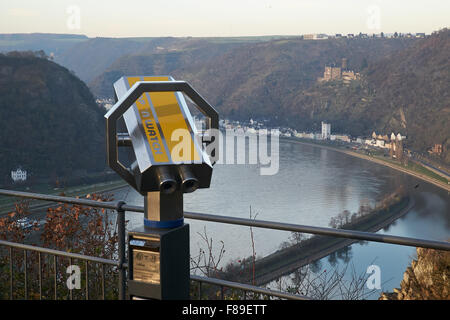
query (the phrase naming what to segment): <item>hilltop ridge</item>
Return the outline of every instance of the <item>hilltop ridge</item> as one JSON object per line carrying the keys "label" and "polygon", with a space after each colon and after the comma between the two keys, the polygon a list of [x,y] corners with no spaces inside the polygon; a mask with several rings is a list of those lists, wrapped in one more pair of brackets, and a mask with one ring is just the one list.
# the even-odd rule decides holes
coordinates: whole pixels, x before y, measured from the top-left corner
{"label": "hilltop ridge", "polygon": [[5,55],[0,53],[0,135],[2,141],[0,147],[0,184],[8,182],[10,178],[10,171],[20,166],[29,171],[32,177],[52,177],[64,175],[72,175],[75,171],[91,172],[105,169],[104,132],[103,111],[96,104],[94,98],[86,85],[66,69],[38,54],[38,56],[30,52],[14,52]]}
{"label": "hilltop ridge", "polygon": [[298,90],[286,103],[285,114],[292,116],[286,122],[301,129],[310,128],[314,123],[317,127],[322,120],[332,122],[333,132],[347,132],[354,136],[368,136],[374,131],[387,134],[400,132],[407,137],[405,143],[408,148],[423,152],[435,144],[442,144],[444,151],[440,158],[450,164],[450,96],[449,92],[450,74],[450,30],[445,29],[425,39],[420,40],[404,50],[393,52],[382,59],[371,63],[362,72],[363,79],[359,81],[352,81],[350,85],[337,81],[318,83],[308,90]]}

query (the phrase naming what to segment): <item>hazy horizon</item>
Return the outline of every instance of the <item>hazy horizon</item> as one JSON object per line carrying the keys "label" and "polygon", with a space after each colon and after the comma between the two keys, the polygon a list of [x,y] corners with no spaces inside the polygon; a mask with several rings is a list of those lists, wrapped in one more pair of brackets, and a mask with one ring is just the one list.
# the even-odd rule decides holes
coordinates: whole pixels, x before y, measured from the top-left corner
{"label": "hazy horizon", "polygon": [[[71,36],[75,36],[86,37],[90,39],[97,38],[111,38],[115,39],[136,38],[165,38],[169,37],[174,38],[238,38],[277,37],[292,37],[301,36],[305,34],[278,34],[256,35],[247,35],[215,36],[214,35],[208,36],[169,36],[171,35],[163,36],[89,36],[85,34],[79,33],[63,33],[41,32],[21,32],[1,33],[0,31],[0,35],[54,35]],[[444,27],[437,30],[434,30],[430,32],[425,32],[426,36],[432,33],[449,27]],[[400,34],[409,34],[407,33],[415,34],[415,32],[397,32]],[[392,35],[396,32],[384,32],[385,35]],[[358,35],[360,33],[355,31],[356,32],[349,32],[348,34]],[[340,33],[328,33],[327,36],[333,36]],[[319,32],[312,32],[308,34],[322,34]],[[342,33],[344,37],[348,33]],[[369,32],[368,35],[372,35]]]}
{"label": "hazy horizon", "polygon": [[91,38],[96,37],[122,38],[127,37],[240,37],[263,36],[292,36],[311,33],[342,34],[363,32],[364,33],[413,33],[424,32],[428,34],[448,26],[448,18],[450,14],[450,2],[435,0],[425,2],[418,0],[389,2],[385,0],[345,0],[341,1],[325,0],[305,0],[301,1],[287,0],[233,0],[218,2],[199,0],[188,1],[174,0],[169,3],[161,0],[148,1],[140,0],[125,3],[117,1],[88,1],[48,0],[39,2],[28,0],[18,0],[0,4],[0,34],[25,33],[46,33],[86,35]]}

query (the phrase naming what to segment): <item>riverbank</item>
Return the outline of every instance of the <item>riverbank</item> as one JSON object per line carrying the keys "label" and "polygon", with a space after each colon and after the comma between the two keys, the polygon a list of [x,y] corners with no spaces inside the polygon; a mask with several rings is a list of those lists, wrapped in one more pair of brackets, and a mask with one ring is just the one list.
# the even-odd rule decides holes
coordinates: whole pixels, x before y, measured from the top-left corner
{"label": "riverbank", "polygon": [[[265,257],[256,260],[254,266],[255,273],[254,284],[260,286],[268,283],[283,276],[291,273],[301,267],[323,258],[358,241],[350,239],[321,236],[315,235],[308,239],[279,250]],[[414,205],[414,199],[406,195],[398,202],[384,209],[374,211],[360,218],[355,222],[344,225],[343,229],[364,231],[371,232],[376,232],[386,227],[412,209]],[[228,280],[232,280],[236,281],[236,275],[239,275],[237,280],[249,283],[253,282],[252,275],[253,269],[252,256],[243,261],[241,266],[236,266],[236,268],[228,268],[223,277]]]}
{"label": "riverbank", "polygon": [[432,178],[437,174],[425,168],[419,172],[419,169],[411,170],[396,162],[392,160],[383,159],[372,156],[366,155],[335,146],[328,145],[323,143],[316,143],[304,141],[300,139],[296,138],[282,138],[291,142],[318,147],[342,153],[355,157],[373,162],[402,172],[413,176],[417,178],[437,186],[449,192],[450,192],[450,185],[448,179],[446,184],[443,179],[436,178]]}

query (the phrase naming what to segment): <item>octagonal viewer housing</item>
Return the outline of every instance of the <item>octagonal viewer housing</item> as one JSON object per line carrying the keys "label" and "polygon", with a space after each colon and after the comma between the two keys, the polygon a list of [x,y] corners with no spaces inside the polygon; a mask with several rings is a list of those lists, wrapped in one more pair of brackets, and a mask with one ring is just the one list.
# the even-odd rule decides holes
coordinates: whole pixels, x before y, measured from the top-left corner
{"label": "octagonal viewer housing", "polygon": [[[207,129],[214,128],[218,129],[218,115],[214,108],[185,81],[176,81],[170,76],[124,76],[114,83],[116,103],[106,114],[107,161],[110,167],[139,192],[144,195],[148,192],[157,191],[164,193],[171,193],[178,189],[186,193],[194,191],[198,188],[209,188],[212,172],[212,166],[210,158],[198,137],[198,133],[183,94],[187,95],[196,105],[199,110],[207,117]],[[118,160],[118,147],[131,147],[134,152],[135,160],[129,168],[125,166]],[[122,116],[128,132],[117,133],[117,122]]]}

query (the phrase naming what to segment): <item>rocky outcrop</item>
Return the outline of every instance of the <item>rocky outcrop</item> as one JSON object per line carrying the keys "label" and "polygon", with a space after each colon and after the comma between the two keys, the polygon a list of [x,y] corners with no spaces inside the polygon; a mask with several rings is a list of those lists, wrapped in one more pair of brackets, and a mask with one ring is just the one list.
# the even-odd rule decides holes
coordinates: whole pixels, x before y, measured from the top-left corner
{"label": "rocky outcrop", "polygon": [[417,248],[417,259],[413,260],[405,272],[399,288],[394,288],[392,293],[381,293],[380,300],[450,300],[450,252],[446,251],[439,251],[431,249]]}

